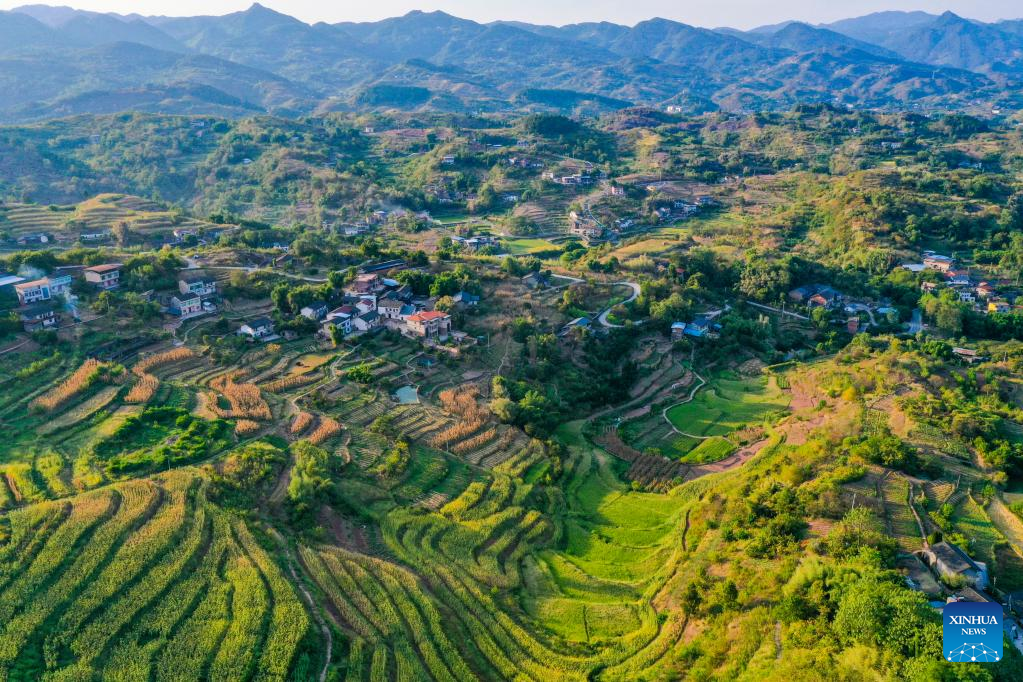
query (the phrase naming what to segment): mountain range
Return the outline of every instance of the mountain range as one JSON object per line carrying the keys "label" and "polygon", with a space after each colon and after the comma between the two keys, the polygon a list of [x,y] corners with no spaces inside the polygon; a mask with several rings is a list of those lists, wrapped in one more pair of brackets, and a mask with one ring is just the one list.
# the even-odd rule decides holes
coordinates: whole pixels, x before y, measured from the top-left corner
{"label": "mountain range", "polygon": [[416,12],[375,22],[312,25],[254,3],[248,10],[220,16],[170,17],[107,14],[33,4],[0,13],[0,83],[6,95],[0,103],[0,121],[21,122],[68,115],[130,110],[237,115],[263,112],[287,116],[366,107],[468,111],[539,107],[595,112],[634,105],[677,106],[681,111],[783,109],[802,102],[823,102],[852,107],[929,110],[1023,108],[1018,92],[1023,73],[1023,20],[983,23],[948,13],[884,12],[817,26],[792,21],[747,31],[700,28],[656,17],[631,27],[604,22],[553,27],[516,22],[479,23],[438,12]]}

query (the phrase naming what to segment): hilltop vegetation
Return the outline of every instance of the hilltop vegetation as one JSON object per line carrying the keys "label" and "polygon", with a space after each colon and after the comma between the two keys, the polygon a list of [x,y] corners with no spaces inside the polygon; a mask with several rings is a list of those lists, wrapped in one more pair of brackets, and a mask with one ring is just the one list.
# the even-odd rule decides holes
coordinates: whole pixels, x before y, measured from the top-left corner
{"label": "hilltop vegetation", "polygon": [[27,121],[87,113],[142,111],[246,117],[256,112],[287,116],[366,108],[445,111],[508,111],[526,107],[592,114],[638,105],[669,106],[692,114],[710,110],[743,111],[784,108],[807,100],[859,107],[965,109],[1019,108],[1020,34],[1016,21],[988,24],[950,14],[890,13],[875,27],[873,15],[817,27],[794,21],[747,32],[727,28],[710,30],[655,17],[631,27],[602,22],[553,27],[517,22],[478,23],[437,12],[414,12],[376,22],[310,25],[255,3],[249,9],[221,16],[173,17],[124,16],[33,5],[0,14],[0,32],[8,38],[0,49],[0,76],[8,86],[0,120]]}
{"label": "hilltop vegetation", "polygon": [[[0,679],[461,680],[1014,680],[1023,678],[1023,656],[1008,642],[1002,661],[982,667],[942,660],[939,604],[952,597],[1018,603],[1023,584],[1023,346],[1021,132],[1016,126],[970,116],[859,112],[806,104],[783,113],[681,115],[634,107],[592,119],[557,114],[331,113],[303,118],[130,115],[87,116],[0,128],[0,272],[0,664]],[[925,565],[926,552],[944,541],[984,564],[991,580]],[[422,56],[394,36],[356,27],[363,42]],[[167,22],[168,37],[209,47],[188,25]],[[626,34],[609,27],[616,50],[637,49]],[[419,97],[401,88],[376,90],[366,97]],[[553,86],[532,97],[568,98]]]}

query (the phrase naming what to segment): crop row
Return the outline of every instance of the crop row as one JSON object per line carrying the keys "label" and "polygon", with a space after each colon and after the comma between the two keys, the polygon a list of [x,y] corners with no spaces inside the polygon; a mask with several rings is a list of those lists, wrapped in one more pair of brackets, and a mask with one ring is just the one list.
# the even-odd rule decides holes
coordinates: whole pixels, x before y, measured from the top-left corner
{"label": "crop row", "polygon": [[10,542],[0,548],[0,679],[7,679],[16,666],[18,677],[68,679],[230,679],[287,680],[299,645],[309,631],[309,617],[291,585],[242,520],[231,517],[205,500],[200,482],[186,469],[159,476],[156,483],[144,480],[128,482],[76,497],[63,504],[45,503],[10,512]]}

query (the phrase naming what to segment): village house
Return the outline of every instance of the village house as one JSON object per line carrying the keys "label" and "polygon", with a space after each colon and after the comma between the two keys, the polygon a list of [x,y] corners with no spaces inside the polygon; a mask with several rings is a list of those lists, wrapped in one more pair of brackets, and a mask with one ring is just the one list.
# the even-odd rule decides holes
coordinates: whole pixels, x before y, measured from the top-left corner
{"label": "village house", "polygon": [[601,239],[604,235],[604,229],[595,221],[587,218],[583,218],[573,211],[569,214],[570,222],[570,233],[574,235],[582,237],[586,242],[592,242]]}
{"label": "village house", "polygon": [[320,332],[324,338],[331,339],[330,329],[332,327],[337,329],[345,336],[352,334],[352,316],[338,316],[333,318],[324,319],[321,324],[321,328]]}
{"label": "village house", "polygon": [[808,307],[818,307],[831,308],[839,304],[842,299],[841,293],[829,286],[821,286],[815,293],[811,295],[807,301]]}
{"label": "village house", "polygon": [[365,297],[357,299],[354,303],[358,315],[364,314],[370,312],[376,311],[377,307],[377,304],[375,296],[373,297]]}
{"label": "village house", "polygon": [[200,314],[204,311],[201,298],[197,296],[186,297],[181,299],[176,296],[173,296],[168,307],[168,312],[183,319],[186,319]]}
{"label": "village house", "polygon": [[451,298],[455,303],[461,306],[470,307],[478,305],[480,300],[480,296],[463,291],[460,291]]}
{"label": "village house", "polygon": [[1009,313],[1011,310],[1011,305],[1004,299],[993,299],[988,301],[987,313]]}
{"label": "village house", "polygon": [[423,311],[410,316],[406,322],[407,331],[415,336],[423,338],[435,338],[442,341],[446,339],[451,329],[451,317],[446,313],[438,311]]}
{"label": "village house", "polygon": [[275,330],[273,321],[267,317],[261,317],[243,324],[237,332],[241,335],[245,335],[258,340],[265,340],[271,337],[275,336],[274,331]]}
{"label": "village house", "polygon": [[472,251],[476,251],[487,246],[496,246],[500,243],[498,238],[487,235],[479,235],[467,238],[458,236],[451,237],[452,242],[458,244],[464,248]]}
{"label": "village house", "polygon": [[43,303],[39,303],[25,308],[19,311],[19,318],[25,331],[31,333],[42,330],[56,327],[59,322],[59,318],[52,306]]}
{"label": "village house", "polygon": [[349,319],[357,315],[359,313],[352,304],[345,304],[327,313],[324,320],[326,322],[336,319]]}
{"label": "village house", "polygon": [[976,295],[972,291],[963,289],[958,292],[958,297],[960,302],[972,303],[976,301]]}
{"label": "village house", "polygon": [[453,155],[443,155],[441,162],[444,165],[453,165],[457,158]]}
{"label": "village house", "polygon": [[352,327],[354,331],[363,332],[368,332],[378,327],[381,323],[380,317],[376,310],[370,310],[357,316],[352,319]]}
{"label": "village house", "polygon": [[385,320],[404,320],[410,315],[415,313],[415,307],[400,300],[390,297],[379,300],[377,307],[377,313]]}
{"label": "village house", "polygon": [[352,322],[356,312],[354,307],[350,305],[344,305],[327,313],[322,323],[322,328],[325,332],[332,325],[341,330],[344,335],[349,335],[352,331]]}
{"label": "village house", "polygon": [[386,261],[360,266],[360,271],[365,274],[377,273],[389,270],[397,270],[404,269],[408,264],[402,259],[394,259]]}
{"label": "village house", "polygon": [[394,280],[388,279],[384,279],[386,290],[385,297],[399,300],[406,303],[410,302],[414,295],[411,287],[407,284],[401,284]]}
{"label": "village house", "polygon": [[952,351],[955,356],[969,364],[972,364],[984,361],[986,358],[978,353],[977,350],[960,347],[954,347]]}
{"label": "village house", "polygon": [[716,338],[720,335],[715,331],[715,327],[713,323],[713,318],[707,315],[697,315],[694,321],[687,323],[684,330],[684,335],[696,338],[707,338],[711,339]]}
{"label": "village house", "polygon": [[55,275],[27,282],[16,283],[14,288],[21,305],[25,305],[40,301],[49,300],[56,297],[64,295],[70,291],[73,278],[69,275]]}
{"label": "village house", "polygon": [[558,334],[560,337],[564,337],[571,333],[573,329],[579,328],[582,329],[589,329],[591,326],[591,319],[584,317],[580,317],[570,321],[562,327]]}
{"label": "village house", "polygon": [[85,281],[103,290],[110,290],[119,287],[120,269],[123,266],[119,263],[109,263],[85,268],[84,273]]}
{"label": "village house", "polygon": [[373,273],[358,274],[355,279],[346,286],[343,294],[354,297],[359,297],[367,295],[375,295],[381,292],[385,288],[380,275]]}
{"label": "village house", "polygon": [[589,185],[593,183],[593,179],[590,175],[579,173],[559,176],[551,172],[544,172],[542,177],[557,184],[567,186],[576,186]]}
{"label": "village house", "polygon": [[179,278],[178,282],[179,292],[184,295],[204,297],[215,295],[217,290],[216,280],[211,277],[197,274],[188,274]]}
{"label": "village house", "polygon": [[954,270],[946,273],[946,278],[949,285],[955,287],[970,286],[971,280],[968,271],[962,270]]}
{"label": "village house", "polygon": [[938,283],[927,281],[921,283],[921,290],[925,293],[933,293],[939,287]]}
{"label": "village house", "polygon": [[51,240],[50,234],[42,233],[29,233],[18,236],[16,241],[20,245],[43,244],[48,244]]}
{"label": "village house", "polygon": [[329,308],[323,301],[314,301],[301,308],[300,315],[311,320],[318,321],[322,319],[328,314]]}
{"label": "village house", "polygon": [[686,323],[677,321],[672,323],[670,332],[672,341],[678,341],[683,339],[685,334]]}
{"label": "village house", "polygon": [[978,298],[988,299],[996,293],[996,290],[994,286],[988,282],[980,282],[976,288],[976,294]]}
{"label": "village house", "polygon": [[530,289],[540,289],[550,285],[549,277],[545,274],[540,272],[532,272],[520,278],[523,285]]}
{"label": "village house", "polygon": [[788,292],[788,298],[795,303],[806,303],[811,296],[817,291],[819,285],[804,285],[793,289]]}
{"label": "village house", "polygon": [[42,278],[21,283],[14,286],[20,305],[29,305],[41,301],[51,300],[51,293],[48,279]]}
{"label": "village house", "polygon": [[972,587],[983,590],[987,588],[989,579],[986,565],[982,562],[975,561],[960,548],[954,544],[942,541],[929,546],[919,553],[921,557],[939,578],[946,578],[960,576]]}
{"label": "village house", "polygon": [[935,270],[944,273],[946,273],[954,269],[955,262],[953,258],[935,253],[925,253],[923,264],[925,268]]}

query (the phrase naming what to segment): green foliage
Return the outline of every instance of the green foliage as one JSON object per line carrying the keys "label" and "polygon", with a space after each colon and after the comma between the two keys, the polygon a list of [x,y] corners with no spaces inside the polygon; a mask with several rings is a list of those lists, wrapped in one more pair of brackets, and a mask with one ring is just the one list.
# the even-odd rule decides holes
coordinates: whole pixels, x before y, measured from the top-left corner
{"label": "green foliage", "polygon": [[822,549],[828,554],[840,560],[851,560],[861,555],[864,549],[868,549],[879,554],[882,565],[893,566],[898,547],[896,540],[885,533],[882,523],[869,508],[861,507],[850,510],[839,522],[835,524],[821,543]]}
{"label": "green foliage", "polygon": [[311,520],[319,503],[329,495],[333,487],[329,470],[329,453],[307,441],[298,441],[289,447],[294,461],[291,470],[291,476],[287,491],[287,497],[292,521]]}
{"label": "green foliage", "polygon": [[394,479],[406,471],[411,460],[411,451],[409,442],[404,437],[399,437],[385,454],[381,462],[373,468],[373,472],[384,479]]}
{"label": "green foliage", "polygon": [[265,441],[255,441],[244,445],[228,453],[217,467],[207,467],[206,472],[211,481],[211,498],[222,504],[239,507],[252,503],[260,489],[270,482],[286,459],[282,450]]}
{"label": "green foliage", "polygon": [[107,470],[114,474],[119,474],[194,462],[226,447],[231,438],[232,424],[224,420],[207,421],[196,417],[179,407],[148,407],[138,414],[130,416],[94,448],[95,454],[106,463]]}
{"label": "green foliage", "polygon": [[372,370],[372,366],[368,363],[361,363],[346,370],[346,376],[351,380],[361,384],[368,384],[372,382],[374,378]]}

